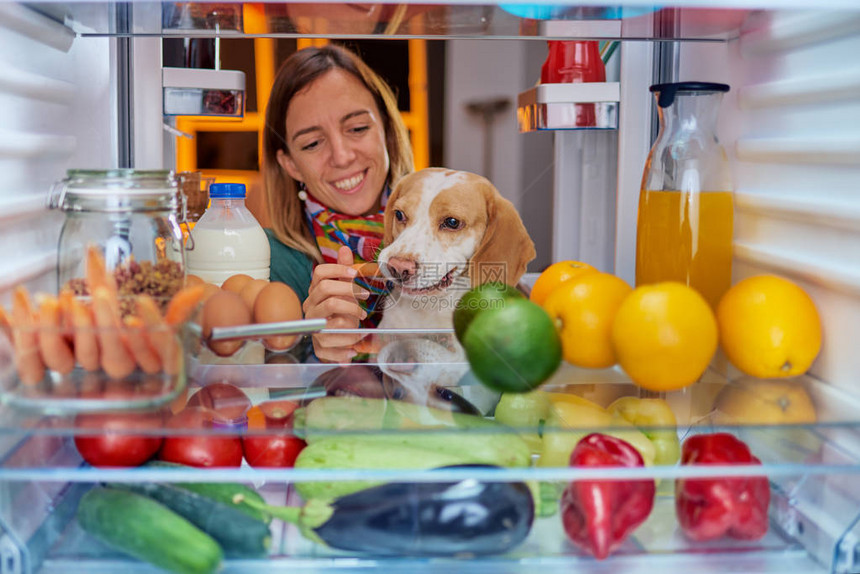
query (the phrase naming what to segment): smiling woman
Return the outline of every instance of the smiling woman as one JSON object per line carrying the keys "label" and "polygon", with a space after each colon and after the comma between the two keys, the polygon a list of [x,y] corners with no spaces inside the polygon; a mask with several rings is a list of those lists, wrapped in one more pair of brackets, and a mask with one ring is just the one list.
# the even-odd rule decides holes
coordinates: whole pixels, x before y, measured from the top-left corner
{"label": "smiling woman", "polygon": [[[376,325],[380,318],[376,308],[382,287],[356,278],[352,264],[375,260],[383,235],[383,212],[391,187],[414,167],[407,131],[398,111],[396,100],[389,86],[355,54],[339,46],[301,49],[286,60],[277,73],[267,108],[263,147],[266,202],[272,226],[268,231],[272,253],[270,277],[290,285],[303,300],[305,318],[327,318],[329,328],[351,328]],[[314,345],[317,356],[324,360],[341,361],[350,359],[352,335],[315,336]]]}

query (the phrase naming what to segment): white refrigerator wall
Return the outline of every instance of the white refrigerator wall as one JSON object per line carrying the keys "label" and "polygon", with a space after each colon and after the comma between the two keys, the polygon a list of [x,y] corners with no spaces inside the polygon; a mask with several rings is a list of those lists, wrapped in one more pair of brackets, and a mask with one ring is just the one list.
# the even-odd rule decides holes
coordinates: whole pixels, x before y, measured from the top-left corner
{"label": "white refrigerator wall", "polygon": [[53,183],[63,177],[67,168],[107,168],[116,166],[115,92],[113,88],[112,41],[107,39],[78,39],[64,26],[20,5],[0,3],[0,172],[3,176],[0,180],[0,301],[8,304],[11,287],[21,282],[27,283],[31,291],[56,291],[56,254],[62,215],[46,210],[46,198]]}

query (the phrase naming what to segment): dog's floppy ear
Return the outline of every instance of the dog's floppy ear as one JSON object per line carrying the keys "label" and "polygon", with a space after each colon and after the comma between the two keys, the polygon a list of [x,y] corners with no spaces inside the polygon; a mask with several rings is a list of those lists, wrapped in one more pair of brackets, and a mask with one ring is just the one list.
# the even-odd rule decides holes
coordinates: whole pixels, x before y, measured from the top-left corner
{"label": "dog's floppy ear", "polygon": [[534,245],[513,204],[502,196],[490,182],[481,183],[487,203],[488,215],[487,229],[471,261],[470,270],[471,285],[475,286],[492,281],[501,281],[510,285],[515,285],[525,272],[527,264],[537,256]]}
{"label": "dog's floppy ear", "polygon": [[393,234],[394,209],[392,207],[405,185],[407,185],[410,178],[407,176],[400,179],[394,188],[387,201],[383,219],[384,221],[384,229],[383,242],[381,247],[385,247],[391,244],[394,239]]}

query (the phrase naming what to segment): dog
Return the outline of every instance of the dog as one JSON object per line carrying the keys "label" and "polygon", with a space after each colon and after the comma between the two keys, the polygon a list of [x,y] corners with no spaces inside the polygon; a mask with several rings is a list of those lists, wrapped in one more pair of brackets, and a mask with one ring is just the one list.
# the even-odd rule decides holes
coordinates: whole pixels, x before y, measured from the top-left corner
{"label": "dog", "polygon": [[[380,329],[452,329],[454,308],[461,297],[472,287],[490,281],[501,281],[515,286],[536,254],[533,243],[513,205],[501,195],[488,179],[472,173],[439,168],[427,168],[400,179],[388,201],[384,215],[384,246],[378,257],[380,271],[394,286],[384,307]],[[460,389],[467,401],[473,401],[481,412],[489,412],[498,397],[480,385],[469,384],[460,388],[470,369],[463,349],[452,333],[399,336],[380,337],[388,340],[377,353],[377,361],[382,372],[414,396],[433,395],[433,389]]]}
{"label": "dog", "polygon": [[534,245],[512,203],[503,197],[488,179],[473,173],[440,168],[426,168],[404,177],[397,184],[388,200],[384,214],[384,246],[378,258],[380,270],[394,285],[386,301],[380,328],[451,328],[453,311],[457,302],[471,287],[491,281],[501,281],[515,286],[525,272],[527,264],[536,256]]}

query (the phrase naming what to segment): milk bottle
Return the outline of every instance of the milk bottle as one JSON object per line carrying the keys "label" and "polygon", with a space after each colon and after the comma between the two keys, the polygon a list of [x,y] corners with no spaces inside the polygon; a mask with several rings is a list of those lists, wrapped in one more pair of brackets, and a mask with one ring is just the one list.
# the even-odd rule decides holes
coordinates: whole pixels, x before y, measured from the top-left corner
{"label": "milk bottle", "polygon": [[188,273],[220,286],[228,277],[242,272],[254,278],[269,280],[270,249],[267,237],[261,226],[245,205],[245,185],[233,183],[213,183],[209,188],[211,204],[193,228],[186,244],[186,268]]}

